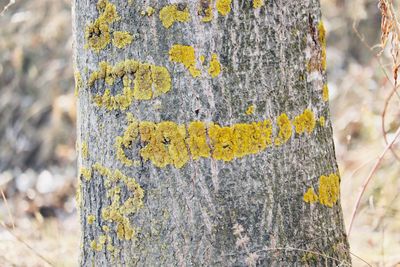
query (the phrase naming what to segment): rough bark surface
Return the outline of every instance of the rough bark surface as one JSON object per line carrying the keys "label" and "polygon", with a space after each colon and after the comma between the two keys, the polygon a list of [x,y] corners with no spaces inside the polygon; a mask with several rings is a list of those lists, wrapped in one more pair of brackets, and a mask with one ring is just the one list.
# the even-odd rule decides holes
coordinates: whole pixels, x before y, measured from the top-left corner
{"label": "rough bark surface", "polygon": [[[185,1],[190,12],[190,22],[176,22],[167,30],[158,18],[161,7],[178,2],[170,0],[148,1],[109,0],[115,6],[120,18],[110,26],[113,30],[131,32],[135,41],[121,50],[111,43],[98,52],[85,48],[85,28],[100,15],[96,8],[97,0],[73,0],[75,69],[80,73],[82,85],[79,91],[78,147],[80,152],[82,143],[87,144],[87,157],[80,155],[78,165],[89,169],[96,163],[134,178],[144,191],[143,207],[129,217],[129,221],[136,231],[131,240],[117,238],[117,225],[102,218],[102,210],[111,204],[104,182],[105,177],[92,170],[89,180],[80,177],[80,213],[82,229],[80,266],[245,266],[255,263],[260,266],[327,265],[350,264],[347,239],[344,230],[340,201],[330,207],[317,203],[311,204],[303,201],[303,195],[311,186],[317,190],[320,176],[338,172],[335,155],[328,103],[322,100],[322,91],[326,78],[323,70],[318,73],[307,71],[307,58],[314,49],[321,49],[318,43],[318,24],[321,18],[319,0],[269,0],[260,8],[253,8],[252,1],[232,0],[231,11],[224,17],[215,10],[211,22],[203,23],[198,13],[199,1]],[[145,161],[138,156],[145,144],[138,139],[126,152],[128,158],[139,159],[139,164],[127,167],[116,158],[115,137],[122,136],[127,127],[126,112],[131,112],[137,120],[155,122],[170,121],[187,126],[192,121],[213,122],[222,126],[272,119],[274,139],[278,133],[276,119],[284,112],[291,120],[308,108],[318,117],[325,116],[325,126],[317,124],[311,134],[297,134],[294,130],[289,140],[280,146],[272,145],[262,152],[227,161],[210,158],[191,159],[181,169],[170,165],[159,169],[150,161]],[[166,67],[171,75],[171,91],[150,100],[134,100],[127,110],[110,110],[94,105],[93,97],[104,93],[105,88],[110,88],[112,94],[122,93],[117,83],[110,87],[100,80],[93,87],[88,86],[89,75],[98,68],[99,62],[105,61],[112,65],[124,59],[132,59]],[[197,58],[197,66],[203,73],[195,79],[184,66],[170,61],[167,53],[174,44],[190,45],[196,50],[196,56],[205,55],[208,59],[216,52],[222,65],[221,75],[212,79]],[[95,249],[91,243],[102,235],[107,237],[104,247]],[[121,200],[126,199],[133,194],[121,184]],[[150,16],[140,14],[148,5],[155,8],[154,14]],[[254,114],[246,116],[246,110],[251,104],[256,106]],[[244,227],[239,236],[233,229],[235,223]],[[108,251],[107,244],[116,248]],[[243,246],[237,244],[238,240],[244,242]],[[102,230],[105,225],[109,227],[108,231]],[[95,222],[89,223],[91,215]]]}

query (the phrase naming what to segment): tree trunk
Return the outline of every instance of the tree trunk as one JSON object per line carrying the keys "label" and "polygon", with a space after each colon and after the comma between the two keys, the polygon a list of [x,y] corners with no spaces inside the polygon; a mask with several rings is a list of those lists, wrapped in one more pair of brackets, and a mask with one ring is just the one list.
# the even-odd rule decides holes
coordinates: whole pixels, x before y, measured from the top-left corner
{"label": "tree trunk", "polygon": [[349,246],[345,235],[339,196],[339,177],[335,154],[327,99],[325,37],[318,0],[270,0],[266,1],[252,0],[147,1],[125,0],[73,0],[76,92],[78,97],[78,111],[79,190],[77,195],[82,229],[80,266],[233,266],[350,265]]}

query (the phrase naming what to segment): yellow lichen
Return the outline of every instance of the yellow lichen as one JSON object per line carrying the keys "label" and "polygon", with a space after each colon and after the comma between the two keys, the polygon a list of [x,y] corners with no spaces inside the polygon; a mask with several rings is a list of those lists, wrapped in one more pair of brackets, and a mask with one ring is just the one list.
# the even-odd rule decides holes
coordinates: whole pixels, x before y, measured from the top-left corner
{"label": "yellow lichen", "polygon": [[89,225],[93,224],[95,220],[95,216],[90,214],[90,215],[87,216],[87,222]]}
{"label": "yellow lichen", "polygon": [[252,123],[254,127],[254,132],[252,133],[253,147],[256,145],[258,146],[258,151],[263,151],[268,146],[272,145],[272,132],[273,134],[272,124],[271,120],[263,120],[265,121],[258,122],[254,122]]}
{"label": "yellow lichen", "polygon": [[107,236],[103,235],[100,235],[98,239],[99,243],[100,244],[104,245],[105,244],[107,240]]}
{"label": "yellow lichen", "polygon": [[117,154],[117,159],[119,160],[127,166],[132,166],[134,162],[126,157],[124,149],[126,149],[130,147],[133,141],[137,138],[139,129],[139,125],[137,121],[130,112],[129,114],[128,112],[127,117],[129,124],[123,135],[124,136],[120,136],[116,137],[115,148],[116,146],[117,151],[116,156]]}
{"label": "yellow lichen", "polygon": [[212,1],[210,0],[200,0],[198,11],[198,15],[201,16],[201,21],[204,22],[209,22],[212,20],[213,16]]}
{"label": "yellow lichen", "polygon": [[156,167],[164,167],[170,164],[174,165],[174,167],[179,168],[183,167],[189,159],[187,148],[185,142],[186,134],[186,130],[184,126],[179,126],[175,123],[166,121],[157,124],[150,122],[140,122],[139,129],[142,142],[147,143],[145,147],[140,150],[140,153],[144,160],[150,160]]}
{"label": "yellow lichen", "polygon": [[203,63],[204,65],[205,60],[205,56],[203,55],[202,54],[199,58],[199,59],[202,65]]}
{"label": "yellow lichen", "polygon": [[[117,157],[123,163],[130,166],[135,165],[140,166],[141,163],[137,160],[129,159],[125,153],[125,149],[129,148],[136,139],[143,144],[139,154],[144,161],[148,160],[157,167],[161,168],[171,165],[177,168],[183,167],[190,159],[197,160],[200,158],[212,158],[218,160],[228,161],[264,151],[267,147],[273,144],[273,129],[271,120],[267,120],[249,123],[239,123],[223,127],[213,123],[206,124],[200,121],[195,121],[191,122],[187,125],[179,125],[170,121],[165,121],[158,123],[148,121],[138,122],[134,119],[132,114],[128,113],[128,125],[123,135],[116,138]],[[292,134],[292,125],[287,115],[284,113],[277,118],[277,125],[279,130],[275,139],[275,145],[281,145],[287,142],[290,138]],[[315,120],[314,115],[311,110],[305,110],[298,118],[296,124],[298,129],[311,133],[315,127]]]}
{"label": "yellow lichen", "polygon": [[251,124],[235,124],[233,128],[233,150],[234,156],[239,158],[256,152],[257,151],[257,147],[255,147],[256,150],[252,151],[250,147],[252,144],[251,140],[252,136],[253,128]]}
{"label": "yellow lichen", "polygon": [[234,157],[239,158],[247,155],[259,153],[264,150],[267,146],[271,144],[272,126],[271,121],[267,120],[261,122],[254,123],[248,124],[235,124],[232,126],[233,130],[233,143]]}
{"label": "yellow lichen", "polygon": [[153,65],[151,65],[152,84],[153,90],[153,97],[156,97],[169,91],[171,87],[171,78],[169,73],[167,69],[164,67]]}
{"label": "yellow lichen", "polygon": [[324,47],[323,46],[321,53],[321,66],[323,70],[326,70],[327,66],[326,52],[326,48]]}
{"label": "yellow lichen", "polygon": [[298,134],[301,134],[305,132],[308,132],[309,134],[314,130],[315,126],[316,123],[314,114],[310,109],[306,109],[303,113],[295,117],[294,122],[295,129]]}
{"label": "yellow lichen", "polygon": [[77,71],[74,74],[75,84],[75,88],[74,95],[77,96],[78,96],[79,92],[83,85],[81,74]]}
{"label": "yellow lichen", "polygon": [[112,252],[116,251],[115,250],[115,247],[112,245],[111,244],[107,244],[107,248],[106,246],[107,251]]}
{"label": "yellow lichen", "polygon": [[207,143],[206,132],[206,128],[204,123],[199,121],[195,121],[193,122],[192,122],[188,125],[188,129],[189,137],[187,138],[187,142],[189,146],[191,154],[193,159],[197,160],[201,157],[206,157],[204,158],[210,157],[210,149]]}
{"label": "yellow lichen", "polygon": [[211,57],[210,65],[208,71],[208,72],[211,76],[213,78],[217,77],[220,74],[221,70],[221,65],[218,59],[218,57],[216,53],[212,54],[212,59]]}
{"label": "yellow lichen", "polygon": [[113,34],[113,45],[121,49],[125,47],[130,44],[133,40],[133,36],[128,32],[119,31],[115,31]]}
{"label": "yellow lichen", "polygon": [[252,105],[248,107],[245,113],[247,114],[245,115],[250,115],[254,114],[255,109],[255,105]]}
{"label": "yellow lichen", "polygon": [[318,25],[318,36],[321,48],[321,64],[322,70],[326,70],[327,65],[326,60],[326,31],[324,25],[322,21],[320,21]]}
{"label": "yellow lichen", "polygon": [[109,226],[105,225],[103,225],[102,228],[103,231],[107,233],[107,232],[111,231],[110,230]]}
{"label": "yellow lichen", "polygon": [[217,0],[216,5],[217,9],[220,14],[224,16],[228,14],[231,10],[231,4],[232,0]]}
{"label": "yellow lichen", "polygon": [[94,21],[96,22],[91,23],[86,27],[85,34],[85,39],[86,37],[88,47],[89,47],[95,51],[98,52],[106,47],[110,42],[110,36],[109,27],[107,23],[102,22],[98,20]]}
{"label": "yellow lichen", "polygon": [[304,193],[303,200],[307,203],[308,203],[312,204],[318,201],[318,195],[315,193],[313,188],[309,188],[305,194]]}
{"label": "yellow lichen", "polygon": [[151,65],[149,64],[140,64],[138,69],[136,73],[136,77],[134,82],[134,86],[133,95],[135,99],[142,100],[149,100],[153,97],[152,86],[152,78]]}
{"label": "yellow lichen", "polygon": [[88,157],[88,146],[87,142],[82,142],[81,149],[82,160],[83,159],[87,159]]}
{"label": "yellow lichen", "polygon": [[326,206],[331,207],[336,203],[339,197],[340,191],[340,180],[338,175],[334,173],[333,173],[328,176],[323,176],[325,175],[320,176],[319,181],[319,199],[320,203]]}
{"label": "yellow lichen", "polygon": [[163,7],[160,11],[159,13],[159,17],[162,23],[165,28],[169,28],[176,22],[186,22],[190,20],[190,15],[188,7],[184,4],[171,4],[173,5],[168,5]]}
{"label": "yellow lichen", "polygon": [[99,0],[96,5],[97,9],[100,12],[98,13],[103,13],[108,3],[108,0]]}
{"label": "yellow lichen", "polygon": [[76,192],[75,197],[76,205],[78,209],[78,213],[79,212],[82,205],[82,184],[81,179],[78,179]]}
{"label": "yellow lichen", "polygon": [[106,0],[99,0],[97,4],[97,8],[100,14],[98,18],[87,26],[85,32],[85,38],[87,42],[87,46],[93,50],[97,52],[103,49],[109,44],[111,40],[110,35],[110,30],[109,28],[110,24],[119,19],[116,9],[115,5],[111,4]]}
{"label": "yellow lichen", "polygon": [[170,61],[174,62],[181,63],[187,68],[193,77],[197,77],[202,73],[196,67],[196,60],[195,51],[193,47],[192,46],[188,46],[176,44],[177,45],[173,45],[169,51],[169,57]]}
{"label": "yellow lichen", "polygon": [[112,174],[112,172],[107,168],[98,163],[96,163],[91,167],[93,167],[93,171],[94,170],[100,174],[101,175],[106,177],[110,177]]}
{"label": "yellow lichen", "polygon": [[287,142],[290,138],[292,134],[292,126],[290,121],[288,117],[285,113],[283,113],[278,117],[277,122],[279,129],[278,135],[275,140],[275,145],[279,146]]}
{"label": "yellow lichen", "polygon": [[[119,239],[131,240],[135,235],[135,229],[130,223],[129,217],[137,212],[143,207],[144,190],[141,187],[136,181],[136,180],[123,174],[118,170],[112,171],[96,162],[93,166],[93,170],[106,177],[103,178],[104,182],[104,186],[108,189],[106,197],[111,200],[111,204],[102,210],[102,219],[108,222],[116,223],[116,228],[115,232]],[[121,183],[127,188],[129,192],[133,193],[133,197],[129,196],[124,202],[121,198],[121,187]],[[101,245],[105,238],[98,241]]]}
{"label": "yellow lichen", "polygon": [[324,84],[322,93],[322,97],[323,101],[327,102],[329,99],[329,92],[328,85],[326,84]]}
{"label": "yellow lichen", "polygon": [[326,32],[323,21],[320,21],[318,25],[318,35],[319,41],[321,45],[325,45],[326,43]]}
{"label": "yellow lichen", "polygon": [[[129,59],[117,63],[113,66],[103,61],[99,63],[99,69],[95,71],[89,76],[88,85],[90,86],[94,86],[97,80],[105,80],[106,84],[111,86],[114,85],[117,79],[122,79],[122,93],[112,95],[110,89],[106,89],[102,95],[95,95],[93,98],[94,103],[98,106],[107,108],[109,110],[113,110],[117,109],[126,110],[131,104],[133,100],[148,100],[166,93],[171,89],[171,78],[169,72],[165,67],[148,64]],[[129,78],[134,76],[133,89],[131,78]]]}
{"label": "yellow lichen", "polygon": [[100,16],[101,19],[110,24],[120,19],[116,10],[116,6],[112,4],[105,0],[106,4],[103,12]]}
{"label": "yellow lichen", "polygon": [[97,251],[101,251],[103,249],[103,245],[101,244],[99,244],[95,241],[97,240],[93,240],[90,242],[90,246],[93,250]]}
{"label": "yellow lichen", "polygon": [[322,128],[323,126],[324,128],[325,124],[326,121],[324,116],[321,116],[319,119],[319,123]]}
{"label": "yellow lichen", "polygon": [[230,161],[234,159],[234,152],[233,133],[233,129],[230,127],[221,127],[215,124],[211,124],[208,130],[212,148],[213,152],[212,153],[213,158],[219,160]]}
{"label": "yellow lichen", "polygon": [[253,0],[253,8],[259,8],[263,6],[264,4],[264,0]]}
{"label": "yellow lichen", "polygon": [[147,7],[146,8],[143,12],[142,10],[141,15],[143,16],[147,16],[145,15],[149,16],[152,16],[154,14],[155,10],[153,7],[149,6]]}
{"label": "yellow lichen", "polygon": [[80,176],[84,177],[86,181],[89,181],[91,179],[92,173],[91,169],[83,167],[81,167],[80,170]]}

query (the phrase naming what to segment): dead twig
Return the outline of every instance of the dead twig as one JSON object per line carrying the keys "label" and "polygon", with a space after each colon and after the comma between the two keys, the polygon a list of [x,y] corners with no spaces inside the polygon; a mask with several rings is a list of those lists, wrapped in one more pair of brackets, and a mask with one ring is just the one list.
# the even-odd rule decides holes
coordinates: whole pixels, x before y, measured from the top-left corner
{"label": "dead twig", "polygon": [[[384,139],[386,146],[388,143],[388,137],[387,139],[388,132],[386,129],[385,118],[386,120],[387,111],[389,104],[395,93],[398,93],[397,88],[399,87],[394,85],[392,90],[388,97],[385,100],[384,108],[382,112],[381,119],[381,126]],[[395,156],[398,161],[400,161],[400,157],[392,147],[390,148],[394,156]]]}
{"label": "dead twig", "polygon": [[385,148],[374,165],[366,179],[364,181],[360,189],[360,191],[357,197],[355,205],[353,209],[349,226],[347,233],[348,237],[350,235],[355,216],[361,201],[361,199],[367,187],[373,176],[378,169],[384,157],[387,152],[392,146],[400,135],[400,126],[397,130],[393,139]]}
{"label": "dead twig", "polygon": [[13,217],[11,211],[10,206],[9,208],[8,202],[2,189],[0,189],[1,193],[3,199],[8,213],[13,229],[14,230],[15,230],[15,226]]}
{"label": "dead twig", "polygon": [[3,16],[4,14],[8,9],[8,8],[14,4],[15,4],[15,0],[10,0],[8,4],[5,6],[0,14],[0,16]]}
{"label": "dead twig", "polygon": [[39,258],[44,261],[47,265],[51,266],[55,266],[50,262],[52,261],[49,260],[38,252],[31,246],[23,240],[18,236],[15,234],[9,229],[8,228],[3,221],[0,221],[0,225],[10,234],[19,242],[29,249],[29,250]]}

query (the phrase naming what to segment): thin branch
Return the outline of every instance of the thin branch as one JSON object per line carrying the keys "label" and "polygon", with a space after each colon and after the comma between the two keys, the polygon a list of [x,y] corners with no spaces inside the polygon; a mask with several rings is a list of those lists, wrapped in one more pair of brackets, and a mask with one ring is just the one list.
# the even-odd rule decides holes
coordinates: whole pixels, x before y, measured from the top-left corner
{"label": "thin branch", "polygon": [[[393,88],[391,92],[387,98],[385,100],[384,108],[382,112],[381,119],[381,127],[384,139],[386,146],[388,143],[388,139],[387,137],[388,133],[386,130],[385,120],[390,101],[393,97],[396,92],[397,94],[397,90],[398,86],[393,86]],[[400,157],[393,148],[392,146],[390,149],[392,152],[392,153],[396,158],[396,159],[400,161]]]}
{"label": "thin branch", "polygon": [[14,4],[15,4],[15,0],[10,0],[8,4],[5,6],[0,14],[0,16],[3,16],[8,9],[8,8]]}
{"label": "thin branch", "polygon": [[371,267],[373,266],[365,260],[359,256],[355,254],[350,251],[351,256],[352,255],[366,264]]}
{"label": "thin branch", "polygon": [[[359,32],[357,28],[356,21],[353,21],[353,30],[363,45],[370,50],[373,56],[377,61],[381,69],[387,80],[391,84],[393,89],[392,90],[390,94],[385,100],[384,110],[383,111],[381,117],[382,117],[381,122],[381,127],[383,135],[386,145],[388,144],[387,138],[387,134],[385,125],[385,121],[386,111],[388,107],[390,101],[395,93],[400,100],[400,94],[397,89],[397,79],[393,82],[389,76],[385,66],[383,64],[380,58],[380,56],[382,53],[384,49],[383,45],[379,44],[378,44],[374,46],[373,47],[369,45],[365,39],[365,37]],[[400,161],[400,157],[392,147],[390,149],[392,153],[398,161]],[[381,50],[377,55],[374,51],[375,48],[380,48]]]}
{"label": "thin branch", "polygon": [[13,230],[15,230],[15,226],[13,217],[11,211],[10,206],[9,208],[8,202],[2,189],[0,189],[1,193],[3,199],[8,213],[12,226]]}
{"label": "thin branch", "polygon": [[[387,80],[388,81],[389,81],[392,86],[395,86],[394,82],[391,79],[388,73],[379,56],[380,52],[377,55],[374,51],[375,48],[380,48],[382,51],[382,46],[378,44],[374,46],[373,47],[369,45],[365,39],[365,37],[358,31],[357,26],[357,24],[354,20],[353,25],[353,30],[363,45],[370,50],[373,56],[377,61],[381,69]],[[396,92],[395,92],[399,99],[400,99],[400,94],[396,89]]]}
{"label": "thin branch", "polygon": [[349,237],[351,232],[353,223],[355,218],[355,216],[361,201],[361,199],[367,187],[373,176],[378,169],[384,157],[387,152],[392,146],[396,141],[396,140],[400,135],[400,126],[397,130],[395,135],[393,139],[385,148],[374,165],[366,179],[364,181],[360,189],[360,191],[357,197],[355,206],[354,207],[352,213],[348,231],[347,234]]}
{"label": "thin branch", "polygon": [[45,262],[50,266],[54,266],[51,262],[50,260],[49,260],[38,252],[32,247],[27,243],[15,234],[9,229],[8,228],[3,221],[0,221],[0,226],[1,226],[16,239],[16,240],[24,245],[32,252],[38,257]]}

